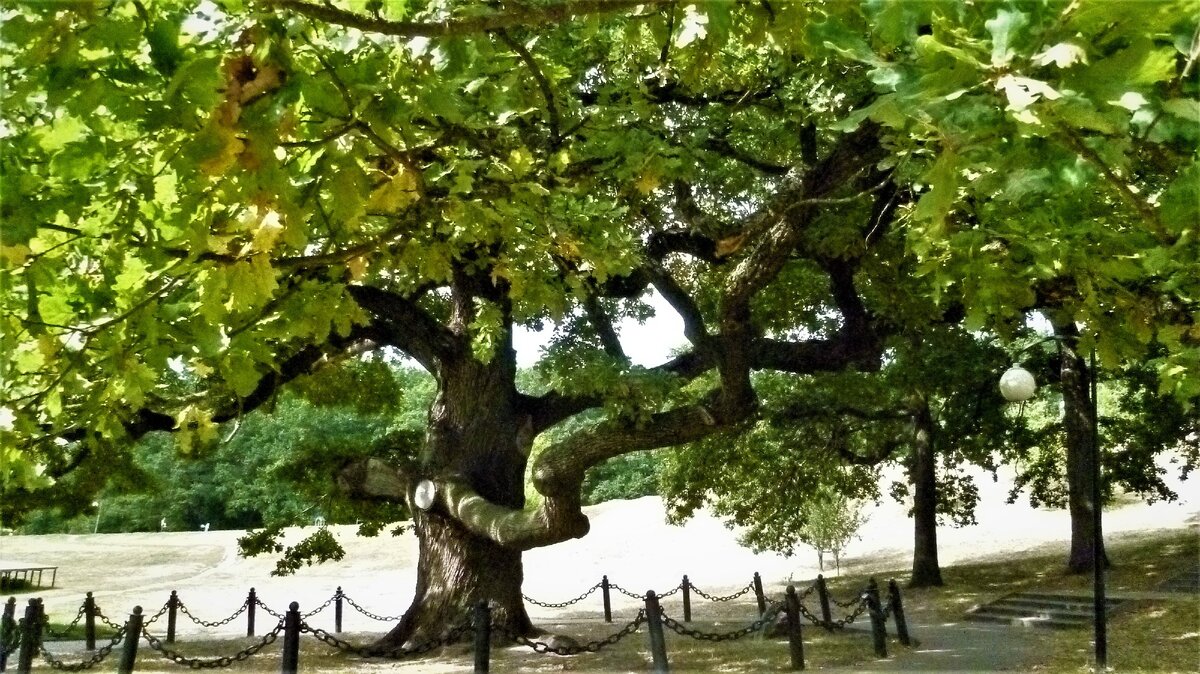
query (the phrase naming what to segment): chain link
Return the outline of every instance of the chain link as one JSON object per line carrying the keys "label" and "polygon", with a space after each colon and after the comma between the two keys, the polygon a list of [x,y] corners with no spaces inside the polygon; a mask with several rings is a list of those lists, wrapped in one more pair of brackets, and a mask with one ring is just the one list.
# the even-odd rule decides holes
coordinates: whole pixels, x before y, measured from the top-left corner
{"label": "chain link", "polygon": [[858,606],[863,600],[861,596],[869,590],[865,587],[856,594],[855,598],[849,601],[845,602],[840,601],[830,595],[830,600],[835,604],[843,608],[850,608]]}
{"label": "chain link", "polygon": [[[184,603],[180,600],[177,605],[181,612],[196,624],[211,628],[219,627],[229,623],[235,619],[247,610],[248,603],[243,603],[237,611],[223,620],[212,622],[202,620],[192,614],[188,609]],[[161,615],[161,612],[148,622],[148,624]],[[282,619],[283,616],[272,613],[275,617]],[[259,601],[258,604],[266,609]],[[271,610],[267,609],[268,613]]]}
{"label": "chain link", "polygon": [[62,632],[58,633],[53,632],[49,627],[50,623],[48,616],[43,615],[43,633],[55,639],[61,639],[67,636],[72,628],[76,626],[84,616],[85,610],[85,606],[81,605],[73,621],[66,626]]}
{"label": "chain link", "polygon": [[143,622],[143,627],[147,626],[155,622],[169,610],[170,603],[166,603],[160,608],[158,612]]}
{"label": "chain link", "polygon": [[306,619],[318,614],[328,607],[336,600],[339,595],[335,593],[321,605],[315,609],[304,614],[301,615],[302,619]]}
{"label": "chain link", "polygon": [[466,632],[473,632],[473,627],[468,623],[462,624],[452,629],[443,637],[435,638],[411,648],[398,647],[387,651],[377,651],[365,646],[357,646],[341,639],[320,628],[314,628],[303,622],[300,627],[300,631],[309,633],[323,642],[340,650],[361,656],[372,657],[402,658],[422,654],[443,646],[457,642]]}
{"label": "chain link", "polygon": [[764,626],[775,620],[781,609],[776,607],[746,627],[726,633],[709,633],[689,628],[668,616],[665,612],[660,610],[662,621],[665,626],[678,634],[699,640],[717,642],[738,640],[762,630]]}
{"label": "chain link", "polygon": [[43,644],[39,644],[39,649],[44,660],[55,670],[75,672],[91,669],[108,657],[112,651],[125,637],[125,628],[121,627],[112,638],[109,643],[97,650],[89,659],[76,663],[66,663],[58,659],[46,650]]}
{"label": "chain link", "polygon": [[403,616],[384,616],[375,614],[365,609],[348,596],[343,594],[343,599],[353,608],[360,613],[371,619],[382,622],[392,622],[401,620]]}
{"label": "chain link", "polygon": [[729,602],[742,596],[753,590],[753,583],[751,582],[735,593],[724,596],[720,596],[712,595],[701,590],[695,586],[691,584],[691,590],[701,597],[712,602]]}
{"label": "chain link", "polygon": [[284,628],[284,622],[279,622],[272,631],[266,634],[256,643],[240,651],[232,656],[222,656],[212,659],[190,658],[166,647],[161,640],[153,635],[143,628],[142,635],[152,649],[158,652],[164,657],[179,665],[184,665],[192,669],[212,669],[228,667],[238,661],[243,661],[251,657],[276,640]]}
{"label": "chain link", "polygon": [[274,610],[264,603],[255,596],[255,605],[263,609],[265,612],[278,620],[285,620],[287,617],[283,614]]}
{"label": "chain link", "polygon": [[563,646],[555,647],[545,642],[530,639],[514,632],[506,626],[494,626],[497,630],[504,634],[507,638],[529,648],[540,654],[552,653],[557,655],[572,656],[586,652],[595,653],[606,647],[614,645],[639,629],[646,619],[645,609],[640,609],[634,619],[620,630],[602,639],[575,646]]}
{"label": "chain link", "polygon": [[113,622],[104,614],[98,605],[94,606],[97,618],[98,616],[104,624],[115,630],[123,630],[124,626]]}
{"label": "chain link", "polygon": [[528,602],[537,606],[556,609],[559,608],[564,608],[579,602],[591,595],[598,589],[602,587],[602,583],[597,583],[582,594],[568,601],[557,603],[545,603],[534,599],[526,595],[522,594],[523,599]]}

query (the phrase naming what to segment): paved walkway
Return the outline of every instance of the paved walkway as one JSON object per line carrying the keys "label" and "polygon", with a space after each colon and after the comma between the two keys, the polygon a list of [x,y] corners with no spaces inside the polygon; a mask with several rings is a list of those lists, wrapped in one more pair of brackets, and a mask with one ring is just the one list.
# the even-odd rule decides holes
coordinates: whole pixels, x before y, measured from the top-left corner
{"label": "paved walkway", "polygon": [[909,630],[919,644],[910,651],[895,657],[855,666],[854,671],[969,672],[1024,671],[1026,658],[1036,638],[1030,629],[997,624],[965,622],[940,624],[910,624]]}

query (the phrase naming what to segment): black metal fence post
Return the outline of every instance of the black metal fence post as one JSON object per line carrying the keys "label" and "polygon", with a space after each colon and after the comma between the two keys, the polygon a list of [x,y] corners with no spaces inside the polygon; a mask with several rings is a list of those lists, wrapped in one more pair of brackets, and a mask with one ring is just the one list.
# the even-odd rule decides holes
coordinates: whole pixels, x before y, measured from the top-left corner
{"label": "black metal fence post", "polygon": [[301,619],[298,602],[291,602],[284,619],[284,637],[281,658],[281,674],[296,674],[298,670],[298,656]]}
{"label": "black metal fence post", "polygon": [[173,590],[169,596],[167,604],[168,608],[167,621],[167,632],[165,641],[172,644],[175,640],[177,617],[177,610],[179,603],[177,592]]}
{"label": "black metal fence post", "polygon": [[612,622],[610,591],[610,584],[607,575],[603,575],[601,583],[602,591],[604,614],[605,622],[610,623]]}
{"label": "black metal fence post", "polygon": [[341,586],[338,586],[335,595],[335,600],[334,604],[335,612],[335,632],[338,633],[342,632],[343,616],[343,591]]}
{"label": "black metal fence post", "polygon": [[491,632],[490,615],[490,608],[486,600],[481,600],[475,607],[473,612],[474,640],[474,674],[486,674],[489,670]]}
{"label": "black metal fence post", "polygon": [[822,617],[822,626],[828,631],[833,631],[833,625],[830,601],[827,585],[823,575],[818,575],[816,584]]}
{"label": "black metal fence post", "polygon": [[255,611],[257,603],[256,589],[252,587],[249,591],[246,601],[247,613],[247,637],[254,636],[255,628]]}
{"label": "black metal fence post", "polygon": [[142,607],[135,606],[126,624],[124,640],[121,657],[118,666],[118,674],[132,674],[135,664],[139,642],[140,642],[143,623]]}
{"label": "black metal fence post", "polygon": [[864,594],[870,617],[875,654],[880,657],[887,657],[886,638],[886,626],[879,600],[879,592],[877,582],[872,577]]}
{"label": "black metal fence post", "polygon": [[899,641],[906,646],[911,645],[906,620],[904,613],[901,595],[899,588],[894,579],[890,579],[889,584],[890,604],[892,614],[896,628]]}
{"label": "black metal fence post", "polygon": [[793,585],[788,585],[786,592],[786,601],[785,608],[787,619],[787,624],[791,664],[791,671],[805,670],[800,605],[799,598]]}
{"label": "black metal fence post", "polygon": [[9,651],[8,650],[14,642],[13,638],[16,631],[16,624],[15,613],[16,601],[15,597],[10,597],[5,604],[2,617],[0,617],[0,673],[6,670]]}
{"label": "black metal fence post", "polygon": [[766,611],[766,603],[761,578],[759,573],[755,572],[753,576],[753,586],[756,597],[759,616],[764,615]]}
{"label": "black metal fence post", "polygon": [[683,612],[683,618],[685,622],[691,622],[691,612],[690,581],[687,575],[685,574],[682,579],[681,586],[682,590]]}
{"label": "black metal fence post", "polygon": [[20,640],[20,646],[18,654],[17,667],[18,674],[27,674],[31,671],[33,659],[37,649],[34,634],[34,629],[38,619],[38,608],[35,600],[29,599],[24,616],[19,622]]}
{"label": "black metal fence post", "polygon": [[87,650],[91,651],[96,649],[96,629],[95,622],[96,614],[95,601],[92,592],[88,591],[86,595],[84,602],[85,645]]}
{"label": "black metal fence post", "polygon": [[661,610],[657,595],[653,590],[648,590],[645,596],[645,606],[649,639],[653,662],[654,674],[668,674],[669,666],[666,653],[665,640],[661,618]]}

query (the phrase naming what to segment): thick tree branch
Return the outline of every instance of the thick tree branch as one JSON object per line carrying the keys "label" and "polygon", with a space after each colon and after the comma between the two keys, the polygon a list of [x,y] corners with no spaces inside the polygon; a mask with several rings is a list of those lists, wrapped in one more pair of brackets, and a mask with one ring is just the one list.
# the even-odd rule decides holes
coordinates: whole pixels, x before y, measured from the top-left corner
{"label": "thick tree branch", "polygon": [[552,149],[558,146],[562,140],[559,114],[552,86],[533,56],[525,46],[513,38],[505,30],[498,30],[497,34],[505,44],[517,54],[529,69],[542,94],[545,99],[551,136],[549,145]]}
{"label": "thick tree branch", "polygon": [[590,294],[583,302],[585,314],[600,340],[606,354],[615,359],[624,362],[628,362],[628,357],[625,353],[616,331],[613,325],[611,317],[606,313],[596,296]]}
{"label": "thick tree branch", "polygon": [[398,348],[411,356],[430,372],[437,372],[442,361],[456,356],[465,346],[460,338],[436,320],[413,299],[372,286],[352,285],[347,288],[349,293],[361,307],[376,318],[375,326],[378,336],[387,344]]}
{"label": "thick tree branch", "polygon": [[358,29],[364,32],[403,37],[446,37],[476,34],[521,26],[539,27],[563,23],[577,16],[615,13],[634,8],[674,3],[677,0],[562,0],[540,5],[508,4],[505,9],[489,14],[425,22],[393,21],[371,17],[337,8],[331,5],[320,5],[300,0],[264,0],[265,5],[287,10],[334,25]]}

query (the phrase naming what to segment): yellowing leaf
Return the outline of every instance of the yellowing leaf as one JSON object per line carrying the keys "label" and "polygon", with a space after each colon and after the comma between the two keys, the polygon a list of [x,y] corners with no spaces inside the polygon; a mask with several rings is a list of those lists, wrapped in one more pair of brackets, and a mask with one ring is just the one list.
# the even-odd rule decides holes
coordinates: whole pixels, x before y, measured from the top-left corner
{"label": "yellowing leaf", "polygon": [[356,256],[347,261],[346,265],[350,276],[350,280],[355,281],[362,279],[368,266],[368,262],[366,258],[362,256]]}
{"label": "yellowing leaf", "polygon": [[23,244],[17,244],[10,246],[0,245],[0,256],[9,266],[16,267],[22,266],[28,257],[32,252],[28,246]]}
{"label": "yellowing leaf", "polygon": [[269,253],[274,247],[278,238],[284,230],[278,213],[272,210],[267,212],[255,229],[252,242],[250,247],[252,251],[262,253]]}
{"label": "yellowing leaf", "polygon": [[648,170],[641,175],[635,183],[635,188],[643,194],[648,194],[658,188],[661,183],[661,178],[656,172]]}
{"label": "yellowing leaf", "polygon": [[367,204],[368,209],[392,213],[397,212],[418,200],[419,196],[417,182],[413,173],[402,168],[397,174],[374,190],[369,197]]}
{"label": "yellowing leaf", "polygon": [[234,164],[244,148],[244,144],[229,127],[218,124],[211,124],[201,136],[207,135],[205,148],[210,150],[199,164],[202,171],[211,176],[217,176],[222,174]]}

